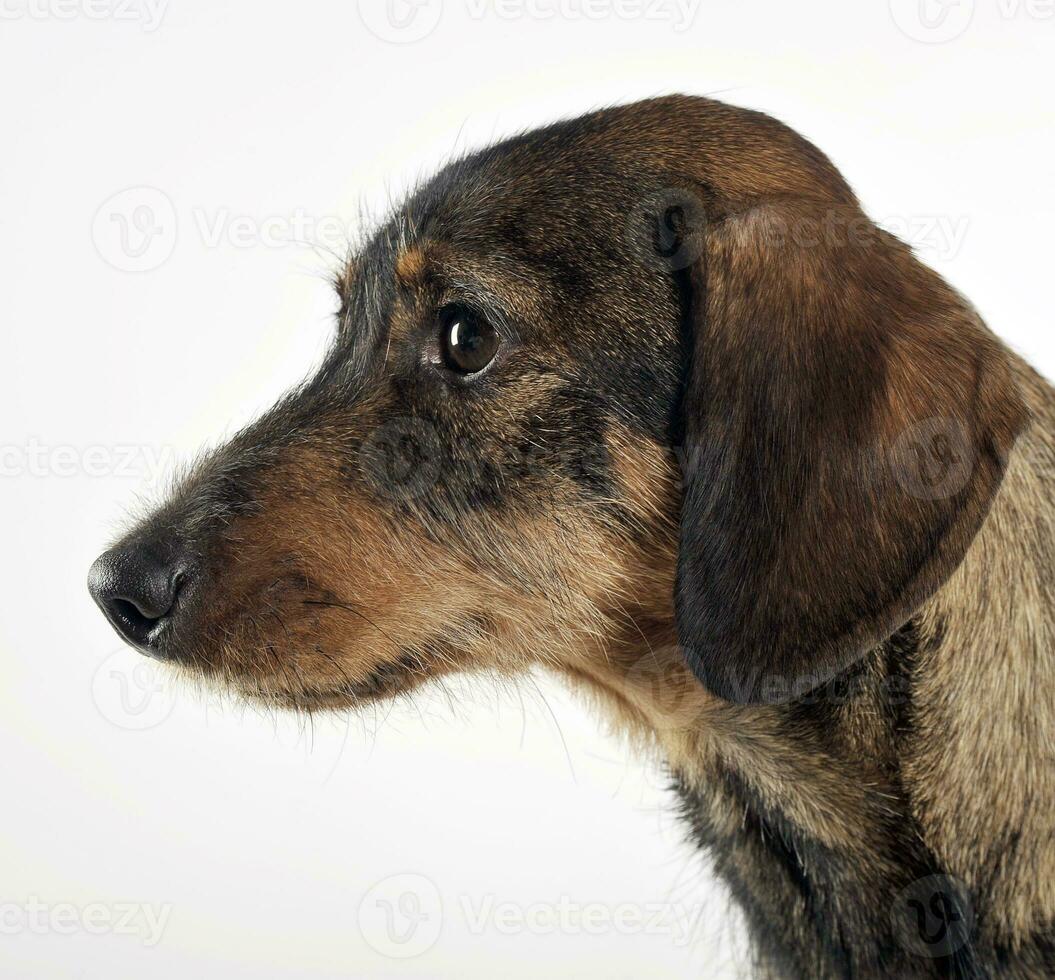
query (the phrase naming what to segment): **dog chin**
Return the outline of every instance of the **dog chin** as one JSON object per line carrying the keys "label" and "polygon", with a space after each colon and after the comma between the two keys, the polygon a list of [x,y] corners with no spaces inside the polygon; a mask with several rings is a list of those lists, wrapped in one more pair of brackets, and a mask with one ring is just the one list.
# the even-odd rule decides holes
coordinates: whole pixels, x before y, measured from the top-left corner
{"label": "dog chin", "polygon": [[361,680],[341,679],[320,679],[317,683],[305,682],[303,678],[295,678],[302,683],[290,685],[291,676],[283,676],[272,681],[245,678],[229,677],[229,688],[248,702],[285,710],[317,712],[353,710],[367,705],[389,700],[412,691],[429,681],[434,675],[428,664],[415,655],[406,654],[391,661],[382,663],[374,668]]}

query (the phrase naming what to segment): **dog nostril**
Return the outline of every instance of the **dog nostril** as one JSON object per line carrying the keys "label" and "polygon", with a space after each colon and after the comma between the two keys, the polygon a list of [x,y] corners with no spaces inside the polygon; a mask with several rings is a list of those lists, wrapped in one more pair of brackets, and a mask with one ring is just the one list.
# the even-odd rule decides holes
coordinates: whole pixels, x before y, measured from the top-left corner
{"label": "dog nostril", "polygon": [[183,568],[162,559],[156,546],[132,545],[107,551],[93,564],[88,577],[88,590],[115,630],[129,643],[143,652],[157,654],[159,641],[166,625],[174,613],[178,596],[186,577]]}
{"label": "dog nostril", "polygon": [[121,619],[133,625],[138,630],[147,630],[162,617],[152,616],[144,612],[134,601],[116,597],[113,601],[113,609]]}
{"label": "dog nostril", "polygon": [[146,620],[157,621],[169,613],[175,601],[181,576],[169,586],[167,587],[158,583],[145,580],[140,583],[140,589],[138,593],[128,590],[130,594],[116,596],[112,602],[131,618],[140,617]]}

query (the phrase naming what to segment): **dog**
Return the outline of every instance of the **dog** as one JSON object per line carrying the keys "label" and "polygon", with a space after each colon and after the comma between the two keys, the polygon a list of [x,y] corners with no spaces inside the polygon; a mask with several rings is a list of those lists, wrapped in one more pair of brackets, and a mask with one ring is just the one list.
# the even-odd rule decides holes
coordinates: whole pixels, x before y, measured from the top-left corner
{"label": "dog", "polygon": [[772,117],[699,97],[669,96],[595,112],[503,141],[453,162],[411,195],[352,257],[336,279],[340,305],[334,342],[315,374],[182,478],[168,500],[93,564],[90,592],[120,635],[144,653],[259,703],[308,712],[357,708],[459,671],[514,677],[537,666],[559,673],[668,765],[683,817],[743,911],[759,977],[1049,977],[1055,974],[1055,403],[1051,386],[993,336],[967,301],[863,213],[851,189],[823,152]]}

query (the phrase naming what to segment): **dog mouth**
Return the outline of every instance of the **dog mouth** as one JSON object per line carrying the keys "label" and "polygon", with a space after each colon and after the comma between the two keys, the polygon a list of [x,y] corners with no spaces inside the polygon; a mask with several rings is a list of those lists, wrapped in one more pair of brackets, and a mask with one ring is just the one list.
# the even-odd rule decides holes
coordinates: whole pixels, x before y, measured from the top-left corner
{"label": "dog mouth", "polygon": [[[273,708],[307,712],[352,710],[409,694],[433,681],[480,667],[482,647],[492,647],[495,640],[494,624],[479,615],[472,615],[410,642],[394,646],[367,667],[359,657],[329,653],[317,644],[311,644],[298,655],[291,656],[270,643],[252,657],[248,671],[229,672],[222,663],[209,671],[214,680],[226,675],[232,693],[248,701]],[[232,657],[224,661],[234,663],[245,658]],[[320,601],[322,607],[333,606],[332,601]],[[395,638],[386,631],[385,636],[395,645]]]}
{"label": "dog mouth", "polygon": [[[118,634],[143,654],[163,662],[196,687],[269,708],[307,711],[350,710],[410,693],[432,680],[471,665],[471,655],[494,639],[494,624],[476,611],[417,618],[397,609],[348,599],[290,561],[278,570],[241,582],[220,576],[199,574],[199,582],[169,590],[155,608],[138,601],[135,612],[141,620],[155,612],[142,636],[132,633],[139,621],[124,609],[131,603],[119,596],[112,601],[116,611],[108,617]],[[110,584],[103,578],[100,590]]]}

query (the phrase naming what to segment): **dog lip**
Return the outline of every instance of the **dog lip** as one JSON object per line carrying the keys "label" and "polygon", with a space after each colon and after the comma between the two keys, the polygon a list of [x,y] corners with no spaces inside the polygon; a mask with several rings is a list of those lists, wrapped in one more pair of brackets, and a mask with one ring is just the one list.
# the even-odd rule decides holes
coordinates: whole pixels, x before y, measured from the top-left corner
{"label": "dog lip", "polygon": [[363,681],[347,682],[323,689],[302,691],[257,689],[244,691],[247,696],[268,701],[277,697],[293,708],[327,709],[339,710],[389,697],[426,681],[433,675],[428,665],[417,656],[405,654],[393,660],[380,663]]}

